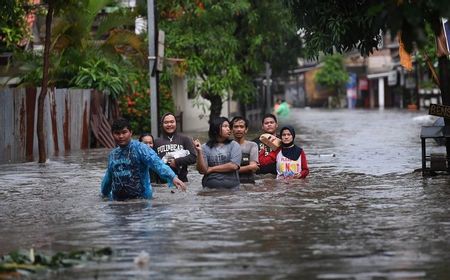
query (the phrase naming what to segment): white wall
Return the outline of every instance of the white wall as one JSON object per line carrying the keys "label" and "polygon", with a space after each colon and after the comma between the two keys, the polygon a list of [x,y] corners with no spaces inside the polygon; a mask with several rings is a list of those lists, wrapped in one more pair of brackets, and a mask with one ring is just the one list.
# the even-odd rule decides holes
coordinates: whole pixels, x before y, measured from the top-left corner
{"label": "white wall", "polygon": [[[202,97],[198,97],[195,99],[188,99],[187,88],[187,83],[186,79],[174,76],[172,87],[172,93],[177,113],[181,111],[183,112],[183,131],[206,131],[210,128],[208,123],[210,111],[210,102]],[[227,99],[225,100],[222,107],[222,116],[229,117],[237,112],[238,112],[238,103],[232,100],[229,107]]]}

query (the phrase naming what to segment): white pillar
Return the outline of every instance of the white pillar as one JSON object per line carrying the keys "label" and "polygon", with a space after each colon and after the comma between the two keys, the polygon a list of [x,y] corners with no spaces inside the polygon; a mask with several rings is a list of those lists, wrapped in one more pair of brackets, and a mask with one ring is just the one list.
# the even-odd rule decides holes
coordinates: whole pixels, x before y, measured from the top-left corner
{"label": "white pillar", "polygon": [[369,86],[369,102],[370,106],[368,107],[371,109],[375,108],[375,97],[374,88],[373,84],[374,84],[373,80],[368,80]]}
{"label": "white pillar", "polygon": [[385,105],[385,97],[384,99],[385,92],[384,87],[385,83],[384,81],[384,77],[380,77],[378,80],[378,99],[379,109],[382,110],[384,109]]}
{"label": "white pillar", "polygon": [[155,27],[155,19],[154,0],[149,0],[147,2],[148,22],[147,20],[148,35],[149,63],[150,103],[151,130],[151,134],[155,137],[159,137],[158,128],[158,122],[157,85],[156,77],[157,73],[155,68],[156,66],[156,49],[155,40],[156,36]]}

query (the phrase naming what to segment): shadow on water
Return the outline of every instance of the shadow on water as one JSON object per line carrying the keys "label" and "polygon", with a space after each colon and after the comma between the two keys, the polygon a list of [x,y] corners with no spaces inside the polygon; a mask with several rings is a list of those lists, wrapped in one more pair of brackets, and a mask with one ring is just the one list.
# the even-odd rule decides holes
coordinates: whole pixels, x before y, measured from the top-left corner
{"label": "shadow on water", "polygon": [[[0,255],[21,248],[30,248],[50,252],[110,246],[115,253],[111,261],[86,265],[34,277],[45,279],[261,279],[445,279],[450,273],[449,215],[450,179],[446,176],[424,178],[414,170],[420,167],[420,124],[413,119],[421,114],[401,111],[332,111],[293,109],[289,120],[296,128],[298,142],[306,151],[311,171],[309,178],[290,184],[260,177],[256,185],[242,185],[240,189],[232,191],[202,190],[200,175],[191,167],[188,191],[172,193],[165,186],[154,186],[155,198],[149,201],[140,200],[123,202],[104,201],[98,196],[99,186],[106,164],[107,150],[95,150],[72,153],[63,157],[54,157],[45,166],[34,163],[2,165],[0,169]],[[149,256],[140,266],[135,261],[143,250]]]}

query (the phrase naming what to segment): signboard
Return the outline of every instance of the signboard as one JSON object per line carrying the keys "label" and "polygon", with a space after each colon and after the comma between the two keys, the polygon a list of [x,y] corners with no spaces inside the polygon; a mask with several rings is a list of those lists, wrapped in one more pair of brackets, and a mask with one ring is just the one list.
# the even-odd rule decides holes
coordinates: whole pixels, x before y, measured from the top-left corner
{"label": "signboard", "polygon": [[369,86],[368,80],[364,78],[360,78],[362,79],[359,79],[359,90],[368,90]]}
{"label": "signboard", "polygon": [[429,114],[432,115],[438,116],[450,119],[450,106],[441,105],[435,104],[430,104],[429,110]]}
{"label": "signboard", "polygon": [[395,86],[397,83],[397,71],[393,70],[395,71],[390,71],[388,77],[388,85],[391,86]]}
{"label": "signboard", "polygon": [[156,66],[157,71],[161,72],[163,71],[164,55],[165,34],[165,32],[161,30],[159,30],[158,35],[157,53],[157,57]]}

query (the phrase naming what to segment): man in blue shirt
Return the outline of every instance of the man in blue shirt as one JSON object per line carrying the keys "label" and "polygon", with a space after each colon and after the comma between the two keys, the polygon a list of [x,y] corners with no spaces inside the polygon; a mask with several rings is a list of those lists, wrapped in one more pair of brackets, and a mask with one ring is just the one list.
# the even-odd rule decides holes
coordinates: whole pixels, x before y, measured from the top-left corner
{"label": "man in blue shirt", "polygon": [[106,172],[101,184],[101,194],[115,200],[122,200],[138,198],[143,198],[148,199],[152,198],[152,188],[150,182],[148,169],[150,169],[156,172],[162,178],[169,182],[169,187],[174,185],[175,187],[184,191],[186,190],[185,184],[179,179],[169,166],[164,163],[153,150],[148,148],[145,144],[131,139],[132,135],[129,122],[125,119],[116,119],[112,125],[112,132],[114,140],[118,146],[111,151]]}

